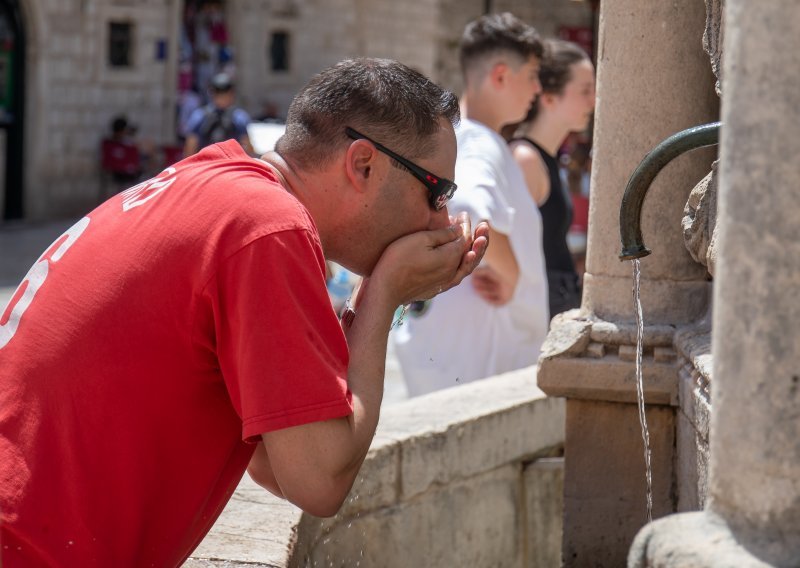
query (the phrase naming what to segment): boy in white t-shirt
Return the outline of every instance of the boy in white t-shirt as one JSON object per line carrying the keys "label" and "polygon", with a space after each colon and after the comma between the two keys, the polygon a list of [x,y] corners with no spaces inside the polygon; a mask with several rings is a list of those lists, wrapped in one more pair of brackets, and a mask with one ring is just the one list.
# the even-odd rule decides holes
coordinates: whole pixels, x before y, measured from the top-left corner
{"label": "boy in white t-shirt", "polygon": [[395,347],[409,393],[414,396],[531,365],[536,362],[548,328],[547,288],[541,239],[541,220],[538,208],[528,193],[523,176],[500,133],[503,126],[522,120],[541,88],[537,74],[543,46],[535,29],[509,13],[484,15],[466,26],[460,45],[460,59],[465,87],[461,100],[462,121],[456,132],[458,147],[455,180],[459,188],[448,206],[452,215],[462,211],[468,212],[473,224],[484,220],[490,223],[490,245],[481,265],[465,283],[427,302],[414,304],[405,323],[394,332]]}

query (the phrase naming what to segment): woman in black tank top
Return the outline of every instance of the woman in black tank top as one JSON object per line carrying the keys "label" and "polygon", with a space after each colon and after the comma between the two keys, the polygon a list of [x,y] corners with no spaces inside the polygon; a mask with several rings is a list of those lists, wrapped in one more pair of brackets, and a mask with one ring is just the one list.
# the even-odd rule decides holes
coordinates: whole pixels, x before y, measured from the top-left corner
{"label": "woman in black tank top", "polygon": [[570,133],[585,130],[593,113],[595,99],[594,68],[587,54],[577,45],[561,40],[547,40],[539,74],[542,91],[523,122],[515,127],[510,143],[513,155],[522,169],[532,197],[539,207],[543,226],[543,246],[548,280],[550,313],[551,317],[563,311],[580,306],[581,294],[578,275],[567,242],[567,234],[572,221],[572,200],[562,184],[557,156],[558,150]]}

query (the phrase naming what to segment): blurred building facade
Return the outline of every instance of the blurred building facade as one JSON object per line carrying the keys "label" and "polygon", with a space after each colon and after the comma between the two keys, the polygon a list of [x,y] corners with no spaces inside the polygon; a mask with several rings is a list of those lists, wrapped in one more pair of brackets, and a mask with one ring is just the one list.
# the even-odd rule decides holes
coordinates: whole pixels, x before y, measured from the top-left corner
{"label": "blurred building facade", "polygon": [[[597,1],[555,0],[411,0],[404,2],[383,0],[0,0],[0,208],[4,219],[40,220],[79,215],[96,205],[101,185],[100,144],[113,117],[123,114],[138,127],[139,137],[152,141],[155,149],[175,144],[179,101],[191,87],[204,96],[204,80],[212,70],[228,70],[235,74],[240,105],[257,117],[267,108],[283,117],[294,94],[314,73],[344,58],[361,55],[396,58],[458,93],[461,85],[457,56],[458,41],[465,23],[486,12],[510,11],[536,26],[543,35],[559,35],[591,44]],[[155,154],[151,166],[158,169],[161,153]]]}

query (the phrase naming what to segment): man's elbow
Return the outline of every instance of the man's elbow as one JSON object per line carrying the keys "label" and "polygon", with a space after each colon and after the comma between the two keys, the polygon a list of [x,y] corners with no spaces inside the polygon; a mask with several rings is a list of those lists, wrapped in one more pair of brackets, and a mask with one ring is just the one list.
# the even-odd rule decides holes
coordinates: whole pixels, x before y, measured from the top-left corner
{"label": "man's elbow", "polygon": [[305,512],[316,517],[331,517],[337,514],[349,494],[353,482],[348,483],[334,483],[326,484],[324,489],[321,488],[309,491],[308,488],[300,488],[295,492],[283,491],[286,498]]}

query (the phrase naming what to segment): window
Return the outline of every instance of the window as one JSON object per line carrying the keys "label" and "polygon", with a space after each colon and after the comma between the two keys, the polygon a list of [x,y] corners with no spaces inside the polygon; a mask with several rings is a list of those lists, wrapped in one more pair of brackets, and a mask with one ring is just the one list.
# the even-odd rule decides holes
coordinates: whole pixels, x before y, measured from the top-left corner
{"label": "window", "polygon": [[289,32],[279,31],[272,33],[271,38],[269,58],[271,63],[271,71],[284,72],[289,70]]}
{"label": "window", "polygon": [[115,68],[127,68],[133,65],[132,57],[133,35],[133,24],[125,22],[109,22],[108,45],[108,62],[110,67]]}

